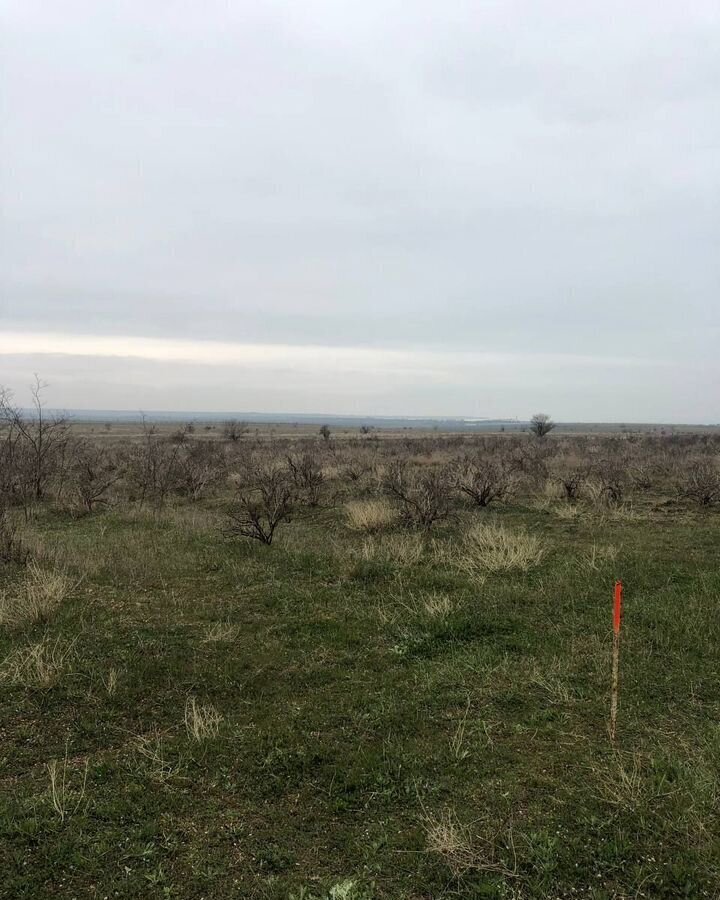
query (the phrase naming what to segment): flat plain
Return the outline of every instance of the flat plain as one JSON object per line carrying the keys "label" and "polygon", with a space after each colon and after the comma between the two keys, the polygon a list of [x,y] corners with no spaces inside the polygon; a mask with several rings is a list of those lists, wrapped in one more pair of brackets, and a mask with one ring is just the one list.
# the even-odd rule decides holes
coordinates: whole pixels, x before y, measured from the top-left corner
{"label": "flat plain", "polygon": [[[0,897],[253,897],[278,900],[418,900],[422,898],[663,898],[720,896],[720,541],[718,442],[714,435],[452,435],[350,431],[322,436],[307,429],[175,429],[107,425],[68,428],[40,499],[17,491],[5,503],[0,592]],[[609,739],[612,592],[618,578],[625,588],[617,741]],[[268,544],[252,533],[258,522],[265,535],[274,512],[280,514]]]}

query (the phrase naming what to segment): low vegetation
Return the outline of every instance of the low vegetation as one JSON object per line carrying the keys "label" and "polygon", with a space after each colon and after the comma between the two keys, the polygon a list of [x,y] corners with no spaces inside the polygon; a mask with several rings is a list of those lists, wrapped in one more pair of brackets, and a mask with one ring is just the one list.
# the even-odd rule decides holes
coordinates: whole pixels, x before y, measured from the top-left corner
{"label": "low vegetation", "polygon": [[[534,434],[458,435],[365,432],[275,433],[232,422],[223,427],[99,429],[21,413],[6,395],[0,446],[0,897],[256,897],[268,900],[417,900],[421,898],[699,898],[716,896],[720,877],[720,711],[716,673],[720,667],[718,438],[711,434],[567,435],[557,428]],[[618,736],[614,745],[608,735],[612,584],[619,577],[625,585]],[[50,452],[38,455],[38,433],[51,424]]]}

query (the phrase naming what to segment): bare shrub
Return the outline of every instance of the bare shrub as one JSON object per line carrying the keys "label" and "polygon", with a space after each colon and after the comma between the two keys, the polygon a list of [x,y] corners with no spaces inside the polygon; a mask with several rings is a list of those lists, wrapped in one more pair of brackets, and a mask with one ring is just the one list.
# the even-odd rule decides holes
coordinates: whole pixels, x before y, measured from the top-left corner
{"label": "bare shrub", "polygon": [[373,455],[366,453],[358,452],[349,455],[340,467],[340,472],[342,476],[352,483],[360,481],[363,477],[371,472],[373,468]]}
{"label": "bare shrub", "polygon": [[133,448],[128,467],[128,479],[135,486],[137,498],[141,506],[148,501],[156,509],[161,509],[176,482],[179,460],[182,444],[162,438],[157,429],[143,418],[142,428],[143,432],[142,441],[139,447]]}
{"label": "bare shrub", "polygon": [[251,467],[246,485],[239,488],[234,505],[228,515],[228,530],[231,534],[257,540],[266,545],[271,545],[276,530],[280,523],[289,520],[292,514],[295,497],[295,488],[287,471],[269,464]]}
{"label": "bare shrub", "polygon": [[287,456],[288,469],[299,496],[311,507],[319,506],[321,490],[325,481],[325,475],[316,454],[307,451],[299,454],[291,454]]}
{"label": "bare shrub", "polygon": [[406,461],[401,460],[392,463],[389,467],[384,482],[385,491],[395,502],[405,523],[410,526],[429,530],[436,522],[444,520],[449,514],[450,481],[446,470],[435,468],[425,472],[410,468]]}
{"label": "bare shrub", "polygon": [[623,500],[627,483],[627,477],[622,461],[616,459],[608,458],[598,463],[595,467],[595,473],[600,485],[600,492],[599,497],[604,504],[611,507],[620,505]]}
{"label": "bare shrub", "polygon": [[354,530],[369,533],[374,533],[388,529],[397,521],[398,516],[396,508],[383,498],[353,501],[346,504],[345,511],[349,527]]}
{"label": "bare shrub", "polygon": [[234,419],[230,419],[223,424],[223,429],[222,431],[223,437],[232,442],[238,442],[241,438],[249,429],[248,423]]}
{"label": "bare shrub", "polygon": [[720,502],[720,469],[715,460],[708,459],[694,462],[688,468],[681,478],[680,489],[683,495],[704,508]]}
{"label": "bare shrub", "polygon": [[574,503],[578,501],[583,487],[587,478],[587,471],[582,468],[568,468],[559,471],[556,476],[557,483],[559,484],[563,492],[564,499],[569,503]]}
{"label": "bare shrub", "polygon": [[179,493],[193,500],[198,500],[207,492],[220,483],[226,473],[225,459],[221,450],[214,443],[194,441],[187,444],[179,455],[177,470],[177,485]]}
{"label": "bare shrub", "polygon": [[453,484],[461,492],[473,500],[479,507],[484,508],[493,502],[505,499],[511,491],[514,485],[514,477],[513,472],[509,465],[498,459],[478,457],[464,459],[456,466],[453,472]]}
{"label": "bare shrub", "polygon": [[121,472],[117,461],[106,447],[86,442],[74,446],[70,467],[73,491],[83,512],[91,513],[96,506],[108,504],[108,493],[114,484],[119,480]]}

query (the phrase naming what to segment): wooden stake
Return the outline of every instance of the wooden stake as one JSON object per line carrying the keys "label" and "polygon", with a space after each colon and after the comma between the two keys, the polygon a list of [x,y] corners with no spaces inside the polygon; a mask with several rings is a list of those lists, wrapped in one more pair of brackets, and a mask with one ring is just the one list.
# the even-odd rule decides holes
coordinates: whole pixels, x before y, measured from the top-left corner
{"label": "wooden stake", "polygon": [[610,728],[610,738],[613,743],[616,738],[617,715],[619,686],[619,663],[620,641],[620,630],[622,614],[623,586],[621,581],[617,581],[614,587],[613,632],[612,686],[611,691]]}

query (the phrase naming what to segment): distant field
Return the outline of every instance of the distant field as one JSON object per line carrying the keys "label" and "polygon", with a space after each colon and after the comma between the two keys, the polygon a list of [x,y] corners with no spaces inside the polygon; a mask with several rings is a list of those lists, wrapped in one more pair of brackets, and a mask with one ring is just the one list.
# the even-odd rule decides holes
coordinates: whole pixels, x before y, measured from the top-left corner
{"label": "distant field", "polygon": [[[659,437],[671,437],[675,435],[720,435],[720,425],[679,425],[596,423],[558,423],[553,435],[653,435]],[[433,427],[422,425],[367,425],[370,434],[381,439],[413,436],[418,438],[452,434],[469,436],[506,435],[528,434],[528,425],[509,424],[468,427],[454,427],[449,423]],[[316,437],[322,422],[257,422],[238,420],[247,426],[247,433],[252,437],[293,439]],[[87,436],[93,435],[102,439],[136,437],[143,433],[142,422],[112,421],[103,422],[84,420],[80,414],[74,414],[70,420],[75,431]],[[175,420],[147,420],[159,433],[168,436],[187,424],[192,424],[195,438],[223,439],[224,423],[220,421],[207,421],[179,417]],[[351,440],[363,435],[360,424],[331,425],[329,427],[333,438],[340,440]]]}
{"label": "distant field", "polygon": [[[281,900],[417,900],[421,898],[717,898],[720,881],[720,445],[714,436],[447,435],[333,429],[325,441],[314,426],[254,425],[233,440],[198,423],[189,434],[168,423],[151,434],[134,425],[75,425],[64,437],[41,499],[5,492],[0,579],[0,897],[230,897]],[[612,585],[618,577],[626,585],[618,740],[613,747],[608,736]],[[250,537],[255,515],[261,528],[284,501],[270,546]]]}

